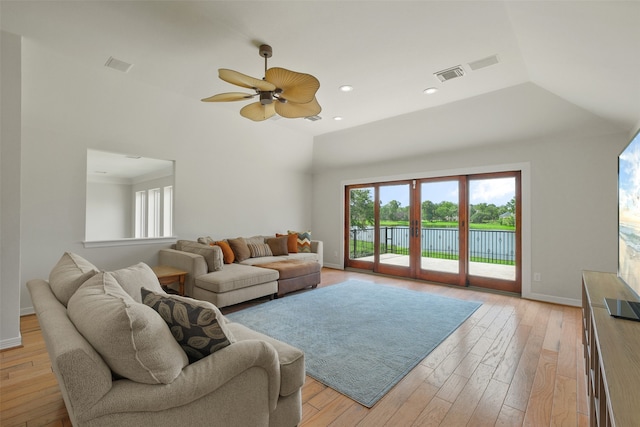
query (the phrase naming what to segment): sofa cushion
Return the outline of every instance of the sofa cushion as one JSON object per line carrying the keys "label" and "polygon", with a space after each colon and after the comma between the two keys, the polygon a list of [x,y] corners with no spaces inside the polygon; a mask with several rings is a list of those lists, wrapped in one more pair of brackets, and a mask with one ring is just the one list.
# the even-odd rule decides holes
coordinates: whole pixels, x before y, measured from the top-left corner
{"label": "sofa cushion", "polygon": [[88,261],[76,254],[69,252],[65,252],[49,274],[49,284],[55,296],[63,305],[67,306],[69,300],[72,296],[84,282],[99,272],[98,268]]}
{"label": "sofa cushion", "polygon": [[143,303],[157,311],[170,328],[172,335],[188,356],[190,363],[197,361],[229,345],[235,341],[232,335],[227,329],[221,313],[214,305],[208,302],[164,293],[159,293],[142,288],[141,295]]}
{"label": "sofa cushion", "polygon": [[273,345],[277,352],[280,366],[281,378],[280,395],[285,397],[297,392],[303,386],[305,379],[305,372],[304,353],[297,348],[268,336],[255,331],[238,323],[232,322],[227,324],[237,341],[241,341],[251,339],[255,339],[265,341]]}
{"label": "sofa cushion", "polygon": [[224,241],[218,241],[214,242],[214,245],[218,246],[221,248],[223,255],[223,262],[226,264],[230,264],[234,262],[235,260],[235,255],[228,242],[223,240]]}
{"label": "sofa cushion", "polygon": [[110,272],[96,274],[83,284],[69,300],[68,315],[78,330],[97,351],[114,373],[137,382],[149,384],[170,384],[188,363],[188,357],[175,340],[163,319],[153,309],[136,301],[124,291]]}
{"label": "sofa cushion", "polygon": [[277,237],[267,239],[266,241],[270,248],[273,256],[277,256],[288,255],[288,245],[287,247],[288,240],[288,236],[283,236]]}
{"label": "sofa cushion", "polygon": [[135,265],[122,269],[111,272],[114,278],[121,287],[138,303],[142,303],[140,291],[143,287],[158,293],[165,293],[161,286],[157,277],[151,268],[146,264],[141,262]]}
{"label": "sofa cushion", "polygon": [[276,237],[282,237],[286,236],[287,238],[287,243],[288,253],[296,253],[298,252],[297,245],[297,233],[292,233],[288,234],[276,234]]}
{"label": "sofa cushion", "polygon": [[247,246],[249,247],[251,258],[256,258],[260,257],[273,256],[271,249],[269,245],[265,243],[255,244],[257,243],[248,243]]}
{"label": "sofa cushion", "polygon": [[203,256],[207,264],[209,272],[222,270],[223,266],[223,259],[220,247],[216,246],[211,246],[196,242],[187,240],[178,240],[176,243],[176,249],[183,251],[197,254]]}
{"label": "sofa cushion", "polygon": [[261,268],[235,263],[228,266],[222,271],[207,274],[200,276],[195,279],[195,286],[208,291],[216,293],[223,293],[262,284],[277,281],[279,276],[277,271],[273,270]]}
{"label": "sofa cushion", "polygon": [[311,253],[311,231],[301,232],[289,231],[289,235],[294,234],[297,236],[297,253]]}
{"label": "sofa cushion", "polygon": [[226,239],[233,252],[235,257],[235,262],[241,262],[251,257],[251,254],[248,246],[244,238],[240,237],[233,239]]}

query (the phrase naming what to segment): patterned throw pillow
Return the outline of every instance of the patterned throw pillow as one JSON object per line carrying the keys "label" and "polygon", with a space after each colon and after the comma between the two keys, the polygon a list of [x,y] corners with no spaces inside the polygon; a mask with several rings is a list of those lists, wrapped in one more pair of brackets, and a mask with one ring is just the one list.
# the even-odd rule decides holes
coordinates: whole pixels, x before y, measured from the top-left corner
{"label": "patterned throw pillow", "polygon": [[251,258],[263,257],[270,256],[274,256],[269,245],[265,243],[258,244],[252,243],[248,243],[249,251],[250,249]]}
{"label": "patterned throw pillow", "polygon": [[232,344],[235,340],[231,334],[224,325],[220,312],[213,304],[175,295],[160,294],[141,288],[141,294],[143,303],[157,311],[168,325],[173,336],[188,356],[190,364]]}
{"label": "patterned throw pillow", "polygon": [[289,231],[289,234],[293,234],[297,235],[297,253],[311,253],[311,231],[301,232]]}

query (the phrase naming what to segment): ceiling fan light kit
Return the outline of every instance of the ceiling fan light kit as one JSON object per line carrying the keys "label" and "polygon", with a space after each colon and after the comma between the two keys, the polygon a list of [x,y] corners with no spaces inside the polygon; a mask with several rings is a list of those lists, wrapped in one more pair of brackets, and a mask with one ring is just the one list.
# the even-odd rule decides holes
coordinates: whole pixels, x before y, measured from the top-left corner
{"label": "ceiling fan light kit", "polygon": [[247,105],[240,110],[240,114],[244,117],[254,121],[263,121],[277,114],[286,118],[304,118],[317,115],[321,112],[321,108],[315,96],[320,86],[319,80],[310,74],[300,73],[277,67],[267,69],[267,59],[272,56],[272,48],[268,45],[260,45],[258,54],[265,59],[265,75],[263,79],[259,79],[228,69],[219,69],[219,78],[229,83],[242,87],[255,90],[255,94],[249,94],[242,92],[231,92],[218,94],[201,100],[205,102],[229,102],[245,100],[258,96],[259,101]]}

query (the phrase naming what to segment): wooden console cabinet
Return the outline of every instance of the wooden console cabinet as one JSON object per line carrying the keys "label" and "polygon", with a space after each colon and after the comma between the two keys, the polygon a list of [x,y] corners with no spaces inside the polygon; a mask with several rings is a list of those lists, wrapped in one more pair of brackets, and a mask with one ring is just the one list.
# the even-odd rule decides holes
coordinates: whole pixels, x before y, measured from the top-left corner
{"label": "wooden console cabinet", "polygon": [[582,287],[583,331],[583,343],[587,380],[587,391],[590,405],[589,414],[591,426],[610,426],[617,427],[640,426],[640,322],[611,317],[604,304],[604,297],[631,300],[637,300],[636,296],[612,273],[584,271]]}

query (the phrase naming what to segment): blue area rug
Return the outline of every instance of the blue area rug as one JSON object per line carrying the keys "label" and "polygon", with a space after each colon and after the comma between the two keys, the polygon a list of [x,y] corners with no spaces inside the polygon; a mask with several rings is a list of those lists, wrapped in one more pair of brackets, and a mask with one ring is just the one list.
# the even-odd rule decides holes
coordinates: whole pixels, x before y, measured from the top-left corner
{"label": "blue area rug", "polygon": [[288,296],[227,315],[229,319],[297,347],[305,352],[307,374],[365,406],[371,407],[474,312],[482,303],[455,299],[363,281],[350,280],[342,283]]}

